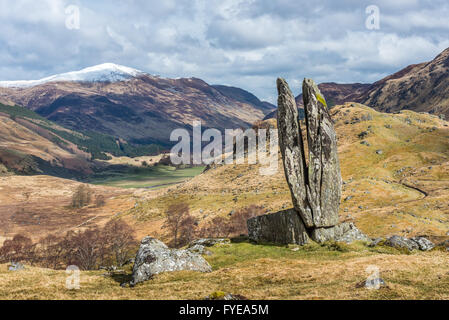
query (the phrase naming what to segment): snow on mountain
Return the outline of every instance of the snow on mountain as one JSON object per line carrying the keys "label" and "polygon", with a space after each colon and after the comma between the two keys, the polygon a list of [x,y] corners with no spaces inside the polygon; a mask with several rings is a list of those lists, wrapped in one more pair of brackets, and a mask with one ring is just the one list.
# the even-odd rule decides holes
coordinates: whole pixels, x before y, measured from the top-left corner
{"label": "snow on mountain", "polygon": [[112,82],[125,81],[138,76],[147,74],[139,70],[115,64],[111,63],[105,63],[95,66],[86,68],[79,71],[70,72],[51,76],[38,80],[1,81],[0,82],[0,87],[13,88],[22,88],[31,87],[51,82],[60,82],[64,81],[81,82]]}

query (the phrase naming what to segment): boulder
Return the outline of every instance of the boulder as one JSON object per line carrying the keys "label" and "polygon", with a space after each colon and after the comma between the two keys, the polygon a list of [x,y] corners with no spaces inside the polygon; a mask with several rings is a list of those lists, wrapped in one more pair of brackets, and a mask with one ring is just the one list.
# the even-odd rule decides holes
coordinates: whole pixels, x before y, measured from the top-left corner
{"label": "boulder", "polygon": [[317,86],[312,79],[305,79],[303,83],[303,99],[306,116],[306,121],[309,158],[306,190],[308,202],[311,207],[314,227],[331,227],[339,224],[339,208],[341,196],[341,189],[342,181],[337,146],[337,139],[332,120],[324,97]]}
{"label": "boulder", "polygon": [[417,237],[410,239],[413,241],[418,245],[420,251],[428,251],[432,250],[435,246],[435,244],[431,242],[431,241],[424,237]]}
{"label": "boulder", "polygon": [[370,241],[370,239],[359,230],[354,224],[350,222],[346,222],[333,227],[327,228],[316,228],[311,231],[310,234],[311,239],[318,243],[322,243],[328,241],[334,241],[350,243],[354,241],[362,240],[363,241]]}
{"label": "boulder", "polygon": [[410,251],[419,249],[419,245],[414,241],[410,239],[403,237],[395,235],[385,240],[385,245],[387,245],[396,248],[404,248],[409,250]]}
{"label": "boulder", "polygon": [[373,240],[372,241],[369,245],[368,243],[368,247],[372,247],[371,248],[375,247],[380,244],[380,243],[384,241],[384,239],[382,238],[377,238]]}
{"label": "boulder", "polygon": [[287,244],[294,244],[303,245],[309,243],[309,237],[306,229],[297,211],[293,209],[282,211],[272,214],[255,217],[248,220],[247,223],[250,240],[257,243],[262,243],[266,242],[270,243]]}
{"label": "boulder", "polygon": [[187,270],[203,272],[211,272],[212,269],[208,262],[199,254],[186,250],[170,249],[165,244],[158,240],[151,237],[145,237],[142,241],[135,260],[133,271],[131,284],[132,286],[150,279],[155,275],[160,273]]}

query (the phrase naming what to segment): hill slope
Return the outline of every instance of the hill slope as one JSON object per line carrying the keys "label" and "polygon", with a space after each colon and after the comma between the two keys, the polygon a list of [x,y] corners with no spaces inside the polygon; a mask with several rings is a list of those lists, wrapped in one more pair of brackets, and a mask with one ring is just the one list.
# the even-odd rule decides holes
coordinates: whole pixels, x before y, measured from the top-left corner
{"label": "hill slope", "polygon": [[[372,84],[349,84],[323,83],[318,85],[327,102],[330,107],[347,102],[358,102],[384,112],[394,113],[403,110],[410,110],[418,112],[425,112],[443,117],[449,120],[449,48],[440,54],[432,61],[409,66]],[[301,113],[303,114],[303,109],[302,94],[296,97],[296,101]],[[277,111],[274,111],[266,116],[265,119],[277,118]]]}
{"label": "hill slope", "polygon": [[218,90],[200,79],[195,78],[181,79],[167,79],[153,76],[127,67],[106,65],[103,69],[99,66],[36,81],[0,82],[0,101],[6,101],[29,108],[48,119],[71,129],[79,131],[94,131],[124,139],[132,143],[148,144],[153,143],[168,145],[171,131],[178,128],[190,128],[194,120],[201,120],[203,127],[222,129],[229,128],[248,127],[254,122],[263,118],[270,107],[256,99],[254,105],[249,93],[235,95],[235,90],[225,90],[224,86]]}
{"label": "hill slope", "polygon": [[[449,229],[449,207],[447,203],[449,183],[449,124],[435,116],[405,111],[399,114],[391,114],[381,113],[360,104],[347,104],[332,108],[332,116],[336,124],[341,167],[344,181],[342,201],[340,213],[341,220],[352,220],[366,233],[372,237],[400,234],[411,235],[424,234],[440,237],[445,236]],[[130,211],[129,218],[139,229],[142,235],[158,229],[164,218],[164,210],[173,202],[185,201],[189,204],[193,213],[202,221],[206,221],[217,215],[226,216],[237,209],[253,205],[263,206],[267,212],[273,212],[292,207],[290,195],[285,179],[281,161],[279,161],[279,169],[275,175],[269,176],[259,175],[259,165],[237,165],[217,166],[184,184],[167,189],[148,193],[146,201],[142,201],[139,206]],[[274,126],[275,120],[269,120]]]}
{"label": "hill slope", "polygon": [[379,110],[389,112],[396,112],[406,109],[421,112],[427,112],[432,114],[443,115],[449,120],[449,47],[430,62],[409,66],[398,72],[375,83],[357,100],[363,103],[376,108]]}
{"label": "hill slope", "polygon": [[83,176],[90,174],[95,167],[102,166],[100,162],[92,161],[98,159],[108,159],[107,153],[117,156],[132,156],[146,155],[157,153],[161,150],[157,145],[139,146],[134,146],[123,140],[119,140],[107,135],[90,132],[77,132],[56,124],[30,110],[17,106],[9,106],[0,104],[0,164],[11,171],[20,174],[30,174],[43,173],[65,177]]}

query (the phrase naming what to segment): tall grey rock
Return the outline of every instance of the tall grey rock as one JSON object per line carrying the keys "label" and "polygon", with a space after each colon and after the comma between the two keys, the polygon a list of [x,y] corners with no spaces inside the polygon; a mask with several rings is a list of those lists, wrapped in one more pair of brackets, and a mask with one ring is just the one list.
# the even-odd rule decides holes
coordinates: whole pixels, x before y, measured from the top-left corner
{"label": "tall grey rock", "polygon": [[337,146],[337,139],[332,120],[325,99],[312,79],[305,79],[303,83],[303,96],[306,119],[305,118],[308,152],[308,163],[306,159],[306,154],[297,107],[294,97],[285,79],[277,79],[278,95],[278,120],[279,144],[283,159],[285,175],[291,193],[294,209],[282,211],[274,214],[256,217],[247,221],[250,240],[257,242],[267,242],[301,244],[305,244],[311,239],[317,242],[334,241],[340,241],[351,242],[355,240],[367,240],[369,239],[352,224],[347,223],[339,224],[339,211],[342,181]]}
{"label": "tall grey rock", "polygon": [[314,221],[311,209],[309,205],[305,188],[307,171],[302,134],[300,124],[298,120],[298,111],[295,99],[287,83],[284,79],[277,79],[277,86],[279,95],[278,102],[278,120],[279,142],[281,152],[284,164],[285,175],[290,189],[293,202],[295,208],[300,215],[306,227],[314,227]]}
{"label": "tall grey rock", "polygon": [[303,97],[306,119],[307,137],[309,152],[309,157],[307,181],[305,186],[307,191],[307,198],[312,210],[313,220],[314,227],[328,227],[335,226],[339,221],[339,216],[338,214],[341,196],[341,188],[342,180],[337,148],[337,139],[332,120],[325,99],[312,79],[305,79],[303,83]]}
{"label": "tall grey rock", "polygon": [[278,103],[278,124],[280,147],[283,158],[285,174],[292,196],[295,208],[301,216],[307,228],[330,227],[337,225],[339,221],[338,211],[340,203],[342,182],[337,149],[337,139],[331,118],[324,98],[315,83],[310,79],[305,79],[303,85],[303,97],[305,110],[309,161],[307,167],[305,157],[305,152],[297,108],[293,95],[286,81],[279,78],[277,82],[279,96]]}

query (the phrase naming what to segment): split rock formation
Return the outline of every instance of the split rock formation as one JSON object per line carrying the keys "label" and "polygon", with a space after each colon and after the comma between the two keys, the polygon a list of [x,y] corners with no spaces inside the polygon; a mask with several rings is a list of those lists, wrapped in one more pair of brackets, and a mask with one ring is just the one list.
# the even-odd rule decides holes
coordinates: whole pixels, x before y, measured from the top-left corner
{"label": "split rock formation", "polygon": [[305,79],[303,83],[303,97],[306,119],[305,117],[308,151],[308,162],[306,156],[296,102],[294,97],[285,79],[277,79],[278,95],[278,120],[279,144],[283,159],[285,175],[291,194],[294,208],[269,215],[256,217],[248,220],[248,229],[250,239],[256,242],[268,242],[286,244],[306,244],[311,239],[317,242],[323,242],[332,240],[350,242],[354,240],[368,240],[352,223],[339,224],[339,210],[342,180],[337,147],[337,139],[332,120],[325,99],[312,79]]}

